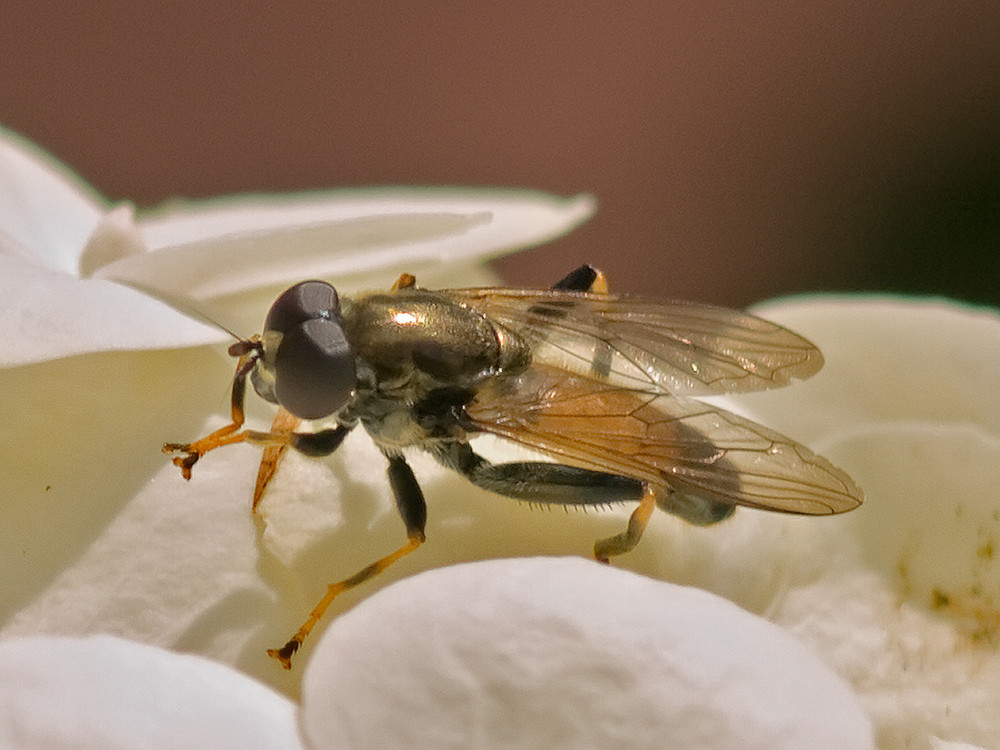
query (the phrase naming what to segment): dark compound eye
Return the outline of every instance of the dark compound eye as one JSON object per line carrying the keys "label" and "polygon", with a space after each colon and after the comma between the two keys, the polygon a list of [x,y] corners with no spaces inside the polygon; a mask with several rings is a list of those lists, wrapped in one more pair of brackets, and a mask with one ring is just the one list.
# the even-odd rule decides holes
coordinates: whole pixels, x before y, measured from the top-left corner
{"label": "dark compound eye", "polygon": [[348,401],[356,385],[355,358],[340,324],[338,295],[331,285],[318,281],[307,281],[293,286],[279,297],[270,310],[265,325],[265,334],[270,331],[282,334],[273,358],[274,394],[281,405],[293,415],[302,419],[316,419],[332,415]]}
{"label": "dark compound eye", "polygon": [[274,331],[284,334],[304,322],[316,318],[334,319],[339,313],[340,307],[338,294],[333,286],[323,281],[309,280],[294,285],[281,294],[271,306],[264,324],[264,331]]}

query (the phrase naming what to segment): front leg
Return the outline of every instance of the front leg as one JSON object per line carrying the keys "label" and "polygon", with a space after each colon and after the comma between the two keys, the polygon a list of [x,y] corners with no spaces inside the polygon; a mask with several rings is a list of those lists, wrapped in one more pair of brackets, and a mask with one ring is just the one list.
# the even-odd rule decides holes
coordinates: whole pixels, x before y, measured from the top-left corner
{"label": "front leg", "polygon": [[259,343],[254,339],[239,342],[230,347],[230,353],[239,356],[231,390],[231,423],[194,443],[183,444],[177,443],[167,443],[162,446],[163,453],[181,452],[187,455],[173,457],[173,463],[180,468],[185,479],[190,480],[193,465],[206,453],[221,446],[247,440],[247,434],[238,432],[246,420],[244,408],[247,376],[253,371],[261,351]]}
{"label": "front leg", "polygon": [[[288,447],[286,443],[265,446],[259,465],[251,504],[252,513],[256,516],[258,506]],[[290,433],[299,425],[300,420],[282,407],[279,407],[272,422],[271,433]]]}
{"label": "front leg", "polygon": [[[279,464],[288,448],[291,447],[310,457],[320,457],[329,455],[337,449],[354,425],[344,425],[311,433],[293,432],[301,421],[283,408],[279,408],[268,435],[272,436],[266,446],[260,461],[252,502],[252,510],[255,514],[266,489],[277,470]],[[282,440],[278,438],[285,434],[288,439]]]}
{"label": "front leg", "polygon": [[[311,433],[293,431],[300,421],[283,408],[279,408],[269,433],[264,433],[264,450],[259,466],[252,501],[252,512],[256,514],[261,499],[287,449],[291,447],[310,457],[320,457],[332,454],[341,444],[354,425],[344,425]],[[250,438],[244,438],[249,442],[256,442]]]}

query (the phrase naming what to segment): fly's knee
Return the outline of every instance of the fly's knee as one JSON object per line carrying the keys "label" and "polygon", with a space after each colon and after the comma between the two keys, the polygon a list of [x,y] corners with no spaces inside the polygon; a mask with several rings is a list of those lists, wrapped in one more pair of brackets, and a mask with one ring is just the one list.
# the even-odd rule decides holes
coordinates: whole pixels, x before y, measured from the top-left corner
{"label": "fly's knee", "polygon": [[291,433],[289,437],[289,444],[298,451],[309,457],[320,457],[329,455],[337,450],[350,431],[350,427],[339,426],[335,428],[326,429],[312,433]]}

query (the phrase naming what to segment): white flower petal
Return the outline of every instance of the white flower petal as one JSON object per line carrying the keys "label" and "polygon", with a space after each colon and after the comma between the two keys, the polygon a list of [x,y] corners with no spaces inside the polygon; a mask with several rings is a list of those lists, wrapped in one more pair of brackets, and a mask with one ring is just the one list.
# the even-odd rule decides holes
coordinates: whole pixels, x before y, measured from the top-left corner
{"label": "white flower petal", "polygon": [[[952,614],[956,624],[968,617],[968,635],[980,634],[986,644],[1000,636],[1000,566],[995,558],[1000,558],[1000,496],[996,490],[1000,472],[989,470],[1000,465],[1000,438],[968,425],[945,425],[930,423],[873,425],[839,437],[830,444],[830,453],[849,465],[872,499],[852,520],[868,566],[896,580],[910,603]],[[989,612],[995,621],[990,628]]]}
{"label": "white flower petal", "polygon": [[[0,463],[0,483],[5,501],[0,504],[0,531],[7,554],[0,556],[0,619],[8,630],[12,619],[24,622],[20,634],[44,631],[74,634],[108,631],[97,614],[111,603],[100,601],[100,596],[115,591],[115,582],[147,576],[141,584],[154,592],[161,581],[160,570],[171,563],[171,549],[165,548],[165,558],[141,570],[130,556],[145,545],[161,550],[161,540],[187,531],[201,513],[207,522],[221,515],[219,535],[232,534],[233,523],[223,516],[230,495],[223,487],[202,507],[185,505],[183,494],[160,485],[159,509],[152,500],[119,522],[119,516],[158,486],[149,481],[158,471],[173,467],[159,449],[165,440],[199,434],[205,415],[225,403],[225,382],[232,365],[207,348],[192,350],[89,355],[0,371],[0,392],[13,395],[5,401],[0,450],[8,459]],[[98,540],[106,536],[125,545],[108,558],[104,568],[87,573],[79,568],[84,559],[102,559]],[[90,588],[69,599],[59,582],[70,579],[99,582],[103,589]],[[232,513],[236,523],[247,523],[246,504]],[[244,546],[253,548],[253,529],[237,525],[248,533]],[[252,473],[253,457],[236,450],[232,459],[244,456]],[[117,529],[130,529],[135,538],[124,540]],[[175,470],[169,479],[187,489]],[[120,590],[123,600],[135,594],[123,586]],[[170,541],[183,547],[183,538]],[[149,525],[139,522],[144,512]],[[49,594],[52,607],[44,609]],[[219,381],[220,387],[205,387]]]}
{"label": "white flower petal", "polygon": [[141,293],[109,282],[77,279],[77,273],[115,258],[145,250],[131,219],[131,208],[124,206],[105,215],[102,204],[65,167],[16,136],[0,128],[0,338],[0,367],[16,366],[92,352],[189,346],[225,340],[221,332],[191,319],[164,304]]}
{"label": "white flower petal", "polygon": [[742,395],[738,399],[770,426],[788,432],[807,444],[815,437],[862,424],[898,420],[977,424],[996,435],[1000,432],[1000,316],[995,311],[936,300],[896,298],[874,295],[834,296],[823,295],[774,301],[754,307],[753,312],[782,324],[816,342],[827,359],[823,369],[808,381],[766,393]]}
{"label": "white flower petal", "polygon": [[152,252],[115,261],[95,275],[146,289],[164,297],[198,305],[216,299],[312,277],[350,278],[375,271],[418,273],[422,266],[481,260],[545,241],[568,231],[593,214],[594,202],[589,196],[566,198],[528,191],[455,188],[386,188],[336,191],[303,196],[225,199],[141,219],[141,227]]}
{"label": "white flower petal", "polygon": [[[12,595],[22,600],[31,592],[34,596],[14,612],[3,627],[3,638],[39,634],[64,635],[110,634],[152,645],[197,653],[227,663],[291,694],[297,690],[298,674],[286,672],[266,656],[266,649],[285,642],[288,623],[309,609],[300,603],[304,595],[289,579],[289,572],[261,553],[250,511],[250,498],[259,452],[243,445],[211,455],[198,465],[190,482],[185,482],[156,445],[147,445],[143,465],[154,462],[158,470],[125,501],[110,487],[111,499],[124,503],[109,520],[95,507],[95,521],[87,520],[78,531],[63,518],[53,523],[59,532],[74,533],[68,544],[85,548],[50,580],[32,567],[12,570]],[[332,573],[318,570],[317,577]]]}
{"label": "white flower petal", "polygon": [[161,349],[193,346],[224,341],[229,337],[218,329],[192,319],[163,303],[142,293],[109,281],[84,279],[0,254],[0,367],[11,367],[87,353],[121,350]]}
{"label": "white flower petal", "polygon": [[1000,570],[994,550],[1000,537],[1000,504],[996,492],[996,472],[983,469],[1000,464],[1000,440],[970,426],[912,423],[873,425],[831,438],[827,445],[828,456],[850,469],[868,494],[865,505],[845,518],[860,544],[861,560],[832,568],[812,585],[787,591],[771,610],[771,618],[795,631],[839,673],[850,678],[869,711],[884,748],[919,747],[931,733],[989,745],[1000,733],[1000,718],[995,709],[1000,699],[1000,651],[997,647],[1000,624]]}
{"label": "white flower petal", "polygon": [[303,679],[302,728],[311,748],[467,747],[546,748],[648,748],[681,747],[688,749],[872,748],[871,728],[850,690],[793,639],[779,629],[706,592],[661,583],[590,562],[572,559],[521,559],[463,565],[422,574],[384,590],[336,621],[321,641]]}
{"label": "white flower petal", "polygon": [[104,209],[103,202],[97,195],[63,164],[31,143],[10,131],[0,127],[0,254],[16,254],[53,270],[74,274],[77,270],[77,257],[84,243],[97,224]]}
{"label": "white flower petal", "polygon": [[0,644],[0,745],[7,749],[106,750],[201,748],[248,750],[258,748],[270,750],[302,748],[296,728],[294,703],[232,669],[201,658],[186,656],[105,636],[80,639],[39,637],[9,640]]}
{"label": "white flower petal", "polygon": [[134,208],[131,204],[121,204],[105,214],[88,238],[80,254],[78,272],[81,277],[90,278],[97,269],[117,260],[145,253],[147,249],[144,238],[135,223]]}
{"label": "white flower petal", "polygon": [[[240,450],[200,468],[188,487],[175,468],[165,459],[160,470],[96,536],[75,564],[60,574],[38,599],[16,613],[4,634],[50,633],[67,634],[106,632],[157,645],[182,646],[234,660],[246,639],[258,629],[259,618],[273,598],[255,570],[258,554],[247,500],[253,475],[253,454]],[[213,608],[224,609],[224,617],[213,617]]]}

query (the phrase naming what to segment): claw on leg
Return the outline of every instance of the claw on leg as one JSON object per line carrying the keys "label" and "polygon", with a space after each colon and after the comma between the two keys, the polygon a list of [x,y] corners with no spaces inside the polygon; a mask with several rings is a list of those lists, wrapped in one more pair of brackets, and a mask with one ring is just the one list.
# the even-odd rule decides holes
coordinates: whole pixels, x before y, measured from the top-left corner
{"label": "claw on leg", "polygon": [[238,428],[232,424],[191,444],[165,443],[162,449],[164,453],[181,452],[186,456],[177,456],[173,457],[173,463],[181,469],[185,479],[190,479],[192,466],[206,453],[220,447],[241,442],[246,442],[267,447],[287,447],[290,441],[291,432],[263,432],[251,430],[245,430],[241,432],[234,432]]}
{"label": "claw on leg", "polygon": [[183,453],[187,455],[175,456],[172,460],[174,465],[180,468],[184,479],[190,480],[192,467],[204,454],[216,448],[226,445],[244,441],[247,433],[236,432],[241,425],[232,423],[193,443],[184,444],[176,443],[167,443],[162,446],[163,453]]}

